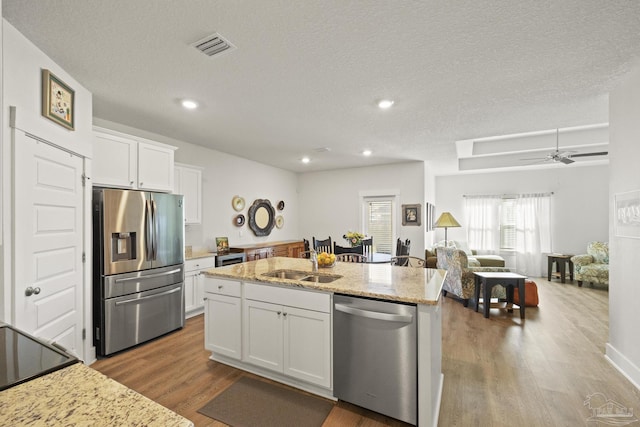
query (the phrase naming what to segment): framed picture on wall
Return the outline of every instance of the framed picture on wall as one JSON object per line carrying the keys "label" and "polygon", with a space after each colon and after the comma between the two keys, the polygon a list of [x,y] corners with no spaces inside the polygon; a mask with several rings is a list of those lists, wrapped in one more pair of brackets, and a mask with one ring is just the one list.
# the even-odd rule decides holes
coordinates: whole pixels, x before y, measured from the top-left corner
{"label": "framed picture on wall", "polygon": [[421,226],[421,204],[402,204],[402,226]]}
{"label": "framed picture on wall", "polygon": [[616,237],[640,238],[640,190],[615,194],[614,213],[614,224]]}
{"label": "framed picture on wall", "polygon": [[75,102],[75,92],[47,69],[42,69],[42,115],[56,123],[70,130],[74,130]]}

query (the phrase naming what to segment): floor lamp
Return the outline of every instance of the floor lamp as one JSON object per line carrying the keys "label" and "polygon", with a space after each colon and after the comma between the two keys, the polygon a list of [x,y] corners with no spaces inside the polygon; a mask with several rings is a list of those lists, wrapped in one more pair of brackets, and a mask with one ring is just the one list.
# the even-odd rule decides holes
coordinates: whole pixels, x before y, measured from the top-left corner
{"label": "floor lamp", "polygon": [[445,228],[445,247],[448,247],[447,236],[447,229],[450,227],[462,227],[453,216],[448,212],[443,212],[437,220],[433,227],[438,228]]}

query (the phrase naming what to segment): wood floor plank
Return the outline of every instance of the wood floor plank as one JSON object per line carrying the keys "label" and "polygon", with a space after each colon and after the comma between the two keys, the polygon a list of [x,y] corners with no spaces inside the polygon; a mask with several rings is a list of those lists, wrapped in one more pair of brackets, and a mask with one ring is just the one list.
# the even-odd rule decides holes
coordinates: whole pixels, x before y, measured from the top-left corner
{"label": "wood floor plank", "polygon": [[[628,408],[640,408],[640,392],[603,358],[608,335],[608,291],[602,287],[577,286],[576,282],[561,283],[540,278],[534,280],[538,285],[540,304],[538,308],[526,308],[526,319],[522,321],[517,310],[512,313],[492,309],[490,319],[450,298],[444,298],[442,307],[443,319],[443,363],[444,383],[439,426],[564,426],[586,425],[591,412],[584,402],[590,394],[598,392]],[[185,328],[154,341],[94,363],[92,367],[191,420],[199,427],[220,426],[224,425],[196,412],[199,408],[247,373],[210,360],[203,344],[204,323],[202,315],[187,320]],[[402,426],[406,424],[344,402],[337,402],[324,423],[324,427],[357,426],[361,427]]]}

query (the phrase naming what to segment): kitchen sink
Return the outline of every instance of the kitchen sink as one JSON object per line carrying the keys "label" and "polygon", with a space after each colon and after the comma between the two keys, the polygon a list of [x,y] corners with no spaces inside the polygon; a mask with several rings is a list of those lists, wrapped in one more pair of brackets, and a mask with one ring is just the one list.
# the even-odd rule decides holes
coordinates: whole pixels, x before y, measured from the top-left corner
{"label": "kitchen sink", "polygon": [[343,277],[339,275],[322,274],[313,272],[290,270],[276,270],[268,273],[263,273],[263,276],[276,278],[310,282],[321,283],[328,283],[332,282],[337,279]]}
{"label": "kitchen sink", "polygon": [[341,276],[336,275],[314,274],[309,276],[302,279],[300,280],[305,281],[319,283],[330,283],[337,279],[341,277]]}

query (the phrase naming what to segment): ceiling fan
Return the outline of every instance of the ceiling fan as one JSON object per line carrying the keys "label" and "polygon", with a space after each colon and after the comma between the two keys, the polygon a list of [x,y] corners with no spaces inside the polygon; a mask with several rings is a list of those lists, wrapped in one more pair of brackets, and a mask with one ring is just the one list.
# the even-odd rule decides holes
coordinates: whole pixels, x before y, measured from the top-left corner
{"label": "ceiling fan", "polygon": [[556,147],[555,151],[549,153],[543,158],[538,158],[522,159],[525,160],[537,160],[543,162],[553,162],[566,164],[570,164],[575,162],[574,158],[580,157],[601,156],[608,155],[607,151],[600,152],[580,153],[576,153],[572,151],[565,151],[561,152],[559,149],[559,129],[556,129]]}

